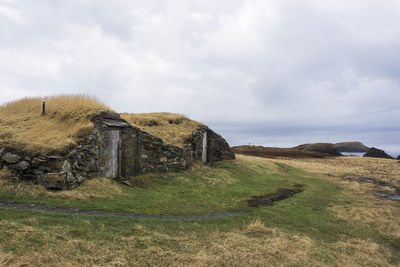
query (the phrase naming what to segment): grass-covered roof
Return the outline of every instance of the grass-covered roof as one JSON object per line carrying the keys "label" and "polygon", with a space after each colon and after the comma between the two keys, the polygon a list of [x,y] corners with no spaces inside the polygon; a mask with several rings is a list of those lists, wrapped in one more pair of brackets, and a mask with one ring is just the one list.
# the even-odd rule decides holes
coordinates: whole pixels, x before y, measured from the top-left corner
{"label": "grass-covered roof", "polygon": [[[105,111],[111,111],[111,109],[96,99],[86,96],[76,96],[63,95],[42,98],[38,97],[32,98],[24,98],[20,100],[10,102],[0,106],[0,147],[13,147],[19,149],[23,149],[33,154],[46,154],[58,152],[62,153],[66,151],[71,147],[75,145],[80,136],[84,136],[93,128],[92,117]],[[124,113],[120,116],[134,126],[139,128],[162,139],[167,143],[173,144],[182,147],[187,139],[191,137],[192,131],[204,125],[179,114],[165,113],[156,113],[134,114]],[[42,116],[42,102],[44,98],[46,101],[46,114]]]}

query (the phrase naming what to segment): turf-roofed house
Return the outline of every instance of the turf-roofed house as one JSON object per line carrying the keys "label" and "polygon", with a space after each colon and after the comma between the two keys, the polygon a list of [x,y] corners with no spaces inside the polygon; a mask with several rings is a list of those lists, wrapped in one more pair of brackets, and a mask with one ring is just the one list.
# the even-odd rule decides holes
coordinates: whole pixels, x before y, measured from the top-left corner
{"label": "turf-roofed house", "polygon": [[28,98],[8,103],[0,107],[0,168],[11,179],[29,181],[40,184],[50,189],[69,189],[77,186],[89,177],[102,176],[123,180],[136,175],[149,172],[179,171],[187,169],[195,161],[206,163],[236,158],[225,140],[205,125],[179,114],[163,113],[130,114],[128,113],[118,114],[96,100],[85,96],[57,96],[46,98],[44,113],[41,98]]}

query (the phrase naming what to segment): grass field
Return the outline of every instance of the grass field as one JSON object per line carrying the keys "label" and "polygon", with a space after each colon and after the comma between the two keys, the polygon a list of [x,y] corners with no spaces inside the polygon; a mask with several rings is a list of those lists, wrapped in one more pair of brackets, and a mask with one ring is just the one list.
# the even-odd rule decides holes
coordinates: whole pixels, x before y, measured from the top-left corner
{"label": "grass field", "polygon": [[[76,189],[58,192],[47,191],[39,186],[1,181],[0,198],[7,198],[19,202],[37,203],[83,209],[101,209],[111,211],[131,211],[152,214],[187,215],[242,210],[245,214],[224,218],[205,220],[168,220],[123,218],[77,215],[65,215],[28,211],[22,211],[0,208],[0,265],[31,266],[97,265],[102,266],[147,265],[178,266],[240,266],[291,265],[298,266],[311,265],[352,266],[356,265],[395,266],[400,264],[400,206],[398,202],[379,198],[369,193],[374,185],[359,183],[346,178],[353,176],[366,175],[399,184],[400,175],[399,164],[394,160],[367,159],[347,157],[323,159],[271,159],[237,155],[237,160],[220,162],[213,167],[197,165],[187,172],[140,176],[135,179],[136,187],[129,187],[101,178],[92,179]],[[287,188],[302,183],[305,191],[267,207],[249,208],[246,201],[253,196],[273,192],[279,188]]]}

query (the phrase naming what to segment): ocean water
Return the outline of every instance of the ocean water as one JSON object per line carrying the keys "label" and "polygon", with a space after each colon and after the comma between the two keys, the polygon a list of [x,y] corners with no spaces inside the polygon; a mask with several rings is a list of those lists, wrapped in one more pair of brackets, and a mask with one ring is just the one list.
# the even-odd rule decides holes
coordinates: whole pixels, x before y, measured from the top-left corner
{"label": "ocean water", "polygon": [[[366,153],[362,152],[340,152],[345,156],[356,156],[361,157]],[[400,154],[400,153],[396,153],[386,152],[386,153],[395,158]]]}
{"label": "ocean water", "polygon": [[364,152],[340,152],[345,156],[356,156],[361,157],[366,153]]}

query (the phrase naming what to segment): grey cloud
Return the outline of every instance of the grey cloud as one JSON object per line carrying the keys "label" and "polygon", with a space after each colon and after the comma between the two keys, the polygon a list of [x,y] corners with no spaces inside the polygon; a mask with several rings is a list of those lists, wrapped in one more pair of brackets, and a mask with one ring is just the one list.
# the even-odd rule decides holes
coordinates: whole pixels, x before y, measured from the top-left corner
{"label": "grey cloud", "polygon": [[214,1],[67,1],[40,0],[36,1],[1,1],[0,8],[0,103],[24,96],[42,95],[58,93],[82,93],[96,96],[117,111],[139,112],[166,111],[183,113],[219,129],[234,145],[256,137],[263,145],[303,143],[311,136],[317,141],[363,137],[372,145],[399,146],[396,131],[388,131],[396,122],[400,114],[399,69],[400,56],[397,50],[400,43],[400,3],[396,1],[355,0],[347,2],[307,0],[301,1],[256,0]]}

